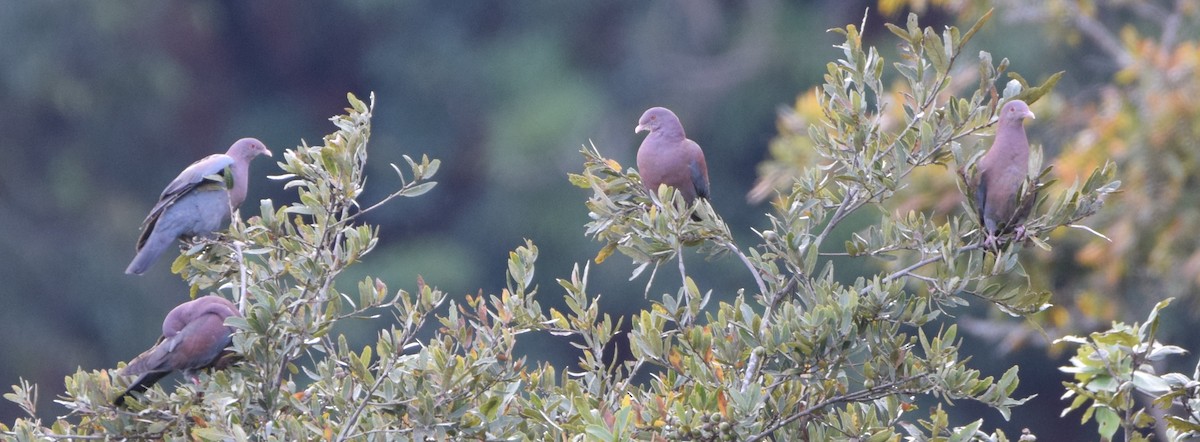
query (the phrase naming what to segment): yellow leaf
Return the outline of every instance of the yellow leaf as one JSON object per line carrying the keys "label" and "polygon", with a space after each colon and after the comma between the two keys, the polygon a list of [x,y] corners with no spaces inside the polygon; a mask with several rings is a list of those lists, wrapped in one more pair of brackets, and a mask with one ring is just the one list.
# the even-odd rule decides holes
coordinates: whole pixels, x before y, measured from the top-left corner
{"label": "yellow leaf", "polygon": [[569,322],[565,316],[560,312],[553,308],[551,308],[550,311],[551,318],[555,321],[557,325],[561,327],[565,327],[569,325]]}
{"label": "yellow leaf", "polygon": [[602,248],[598,253],[594,259],[596,264],[600,264],[604,262],[615,250],[618,245],[614,242],[610,242]]}
{"label": "yellow leaf", "polygon": [[678,370],[683,371],[681,364],[681,354],[676,350],[672,349],[672,350],[668,356],[668,360],[671,366]]}
{"label": "yellow leaf", "polygon": [[186,255],[182,254],[172,262],[171,270],[170,268],[172,274],[180,274],[186,267],[190,258]]}

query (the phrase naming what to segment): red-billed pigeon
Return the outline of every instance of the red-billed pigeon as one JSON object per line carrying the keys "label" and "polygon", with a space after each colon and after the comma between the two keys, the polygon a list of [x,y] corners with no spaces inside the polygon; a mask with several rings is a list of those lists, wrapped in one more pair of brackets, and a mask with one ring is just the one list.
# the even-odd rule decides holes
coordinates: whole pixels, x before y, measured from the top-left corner
{"label": "red-billed pigeon", "polygon": [[985,246],[995,245],[997,236],[1012,231],[1022,236],[1024,229],[1020,225],[1032,208],[1033,197],[1020,195],[1021,186],[1028,180],[1029,145],[1023,124],[1025,118],[1036,118],[1024,101],[1014,100],[1006,103],[1001,110],[994,140],[991,148],[978,162],[976,196],[979,215],[986,233]]}
{"label": "red-billed pigeon", "polygon": [[113,402],[120,407],[129,395],[143,392],[173,371],[182,370],[188,377],[194,377],[197,370],[214,367],[225,368],[233,359],[226,349],[232,342],[233,329],[223,324],[229,316],[241,316],[234,305],[223,297],[210,295],[181,304],[170,311],[162,324],[162,335],[154,346],[133,359],[119,374],[123,376],[139,376],[128,389]]}
{"label": "red-billed pigeon", "polygon": [[[219,228],[229,218],[231,209],[240,206],[247,194],[249,162],[259,154],[273,156],[262,142],[253,138],[244,138],[235,142],[225,154],[210,155],[190,165],[163,190],[158,201],[142,223],[142,231],[136,246],[137,253],[124,273],[142,275],[175,240],[208,235]],[[213,180],[206,177],[222,173],[227,167],[232,174],[232,188],[227,189],[224,181]]]}
{"label": "red-billed pigeon", "polygon": [[710,189],[705,157],[699,145],[685,136],[684,130],[677,116],[670,110],[660,107],[654,107],[645,111],[635,129],[635,134],[648,129],[648,134],[639,147],[637,154],[638,171],[645,186],[652,194],[656,194],[661,183],[675,188],[689,204],[697,197],[708,198]]}

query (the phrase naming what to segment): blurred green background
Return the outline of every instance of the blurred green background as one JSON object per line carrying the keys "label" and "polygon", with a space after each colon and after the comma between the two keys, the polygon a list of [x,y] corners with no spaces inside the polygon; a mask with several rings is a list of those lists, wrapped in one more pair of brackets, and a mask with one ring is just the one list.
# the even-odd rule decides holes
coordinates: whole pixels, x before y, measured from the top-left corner
{"label": "blurred green background", "polygon": [[[366,219],[382,227],[379,247],[346,277],[379,276],[394,289],[414,287],[416,276],[455,295],[498,292],[503,287],[506,253],[529,238],[540,247],[538,274],[543,305],[559,305],[556,279],[593,257],[600,247],[583,236],[588,192],[569,185],[565,175],[582,170],[579,146],[593,141],[602,153],[630,167],[641,139],[632,132],[643,109],[665,105],[680,115],[689,136],[706,149],[715,205],[747,248],[755,243],[752,229],[765,227],[768,204],[746,202],[776,130],[777,114],[818,85],[841,40],[825,29],[861,22],[871,0],[778,1],[436,2],[347,1],[157,2],[48,1],[0,3],[0,228],[0,385],[15,384],[22,377],[40,384],[42,414],[62,413],[51,401],[61,390],[63,377],[74,370],[113,367],[152,344],[166,311],[187,299],[187,286],[169,271],[171,256],[164,257],[143,278],[124,275],[142,220],[164,185],[192,161],[224,150],[237,137],[256,136],[277,154],[303,140],[315,142],[333,129],[326,119],[345,108],[345,93],[376,94],[367,203],[375,202],[400,185],[388,163],[423,154],[444,160],[435,190],[418,199],[395,201]],[[1046,47],[1038,26],[991,22],[971,45],[1012,61],[1012,69],[1035,81],[1062,69],[1068,73],[1058,89],[1088,96],[1116,70],[1093,57],[1088,44]],[[1005,424],[995,412],[977,413],[1012,434],[1027,426],[1043,437],[1063,430],[1060,375],[1042,347],[1000,355],[982,351],[974,364],[996,375],[1013,363],[1023,363],[1020,395],[1040,394]],[[626,315],[647,305],[641,294],[646,280],[627,281],[633,265],[618,255],[591,270],[590,289],[614,315]],[[732,258],[709,262],[691,253],[687,262],[702,288],[725,300],[753,282]],[[257,215],[259,198],[289,203],[295,196],[265,176],[280,173],[271,159],[256,160],[243,216]],[[523,336],[531,360],[569,364],[575,354],[563,340],[549,336]],[[896,45],[881,23],[903,21],[903,16],[868,14],[866,39],[890,56]],[[1052,156],[1063,137],[1039,118],[1029,133]],[[662,269],[653,292],[674,291],[675,269]],[[930,10],[921,23],[939,29],[955,17]],[[364,343],[378,324],[357,324],[344,331]],[[0,401],[0,421],[9,422],[19,413],[15,405]]]}

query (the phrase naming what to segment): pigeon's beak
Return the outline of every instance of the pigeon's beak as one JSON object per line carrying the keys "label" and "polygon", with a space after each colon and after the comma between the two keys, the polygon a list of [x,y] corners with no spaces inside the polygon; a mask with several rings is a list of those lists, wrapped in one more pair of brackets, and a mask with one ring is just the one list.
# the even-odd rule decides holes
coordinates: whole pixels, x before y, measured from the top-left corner
{"label": "pigeon's beak", "polygon": [[635,127],[635,134],[639,133],[643,131],[648,131],[649,129],[650,128],[643,124],[640,124]]}
{"label": "pigeon's beak", "polygon": [[272,152],[268,149],[264,149],[264,154],[269,157],[273,157],[273,156]]}
{"label": "pigeon's beak", "polygon": [[1035,114],[1031,111],[1028,111],[1028,109],[1024,115],[1024,116],[1029,118],[1032,119],[1036,119],[1036,118]]}

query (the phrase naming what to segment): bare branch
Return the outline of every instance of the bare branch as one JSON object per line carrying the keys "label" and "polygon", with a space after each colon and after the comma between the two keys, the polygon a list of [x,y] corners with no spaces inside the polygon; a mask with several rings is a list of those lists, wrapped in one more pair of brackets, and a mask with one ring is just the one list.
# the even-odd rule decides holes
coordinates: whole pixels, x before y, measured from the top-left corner
{"label": "bare branch", "polygon": [[719,243],[734,254],[748,269],[754,278],[760,293],[765,295],[767,293],[767,289],[758,269],[753,264],[746,255],[742,253],[736,245],[730,241],[721,240]]}
{"label": "bare branch", "polygon": [[[760,333],[765,331],[769,326],[771,318],[775,308],[784,295],[795,289],[797,285],[797,277],[792,277],[784,288],[777,292],[762,295],[767,301],[767,305],[761,320],[761,328]],[[757,349],[753,351],[747,364],[747,369],[740,388],[741,393],[745,391],[756,376],[757,378],[764,352]]]}
{"label": "bare branch", "polygon": [[[944,254],[937,254],[921,260],[905,268],[892,273],[886,276],[882,280],[883,283],[887,283],[904,276],[911,275],[911,272],[926,265],[943,260]],[[956,256],[963,253],[979,249],[980,245],[977,243],[960,248],[952,254]],[[866,293],[868,287],[864,287],[859,293]]]}

